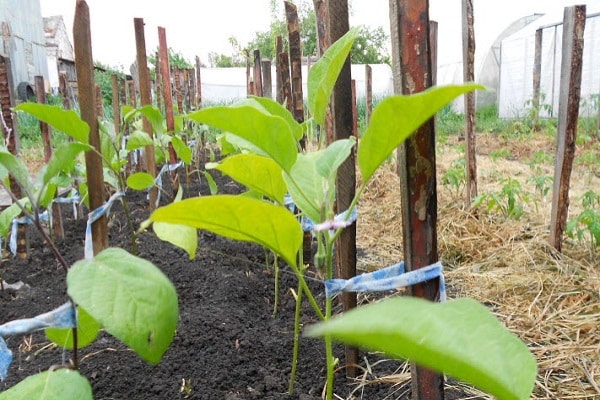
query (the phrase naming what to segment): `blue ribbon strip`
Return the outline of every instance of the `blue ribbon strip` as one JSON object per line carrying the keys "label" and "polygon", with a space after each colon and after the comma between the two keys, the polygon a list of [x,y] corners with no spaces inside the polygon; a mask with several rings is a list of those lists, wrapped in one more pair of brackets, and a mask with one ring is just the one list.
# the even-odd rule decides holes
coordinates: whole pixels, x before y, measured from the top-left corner
{"label": "blue ribbon strip", "polygon": [[12,352],[7,346],[4,340],[5,337],[27,333],[48,328],[72,328],[77,325],[76,310],[72,303],[68,302],[50,312],[39,315],[29,319],[22,319],[11,321],[0,326],[0,381],[6,378],[8,369],[12,361]]}
{"label": "blue ribbon strip", "polygon": [[439,301],[442,302],[446,300],[445,281],[443,275],[443,266],[440,262],[406,273],[404,267],[404,261],[386,268],[369,273],[362,274],[348,280],[340,279],[325,280],[326,297],[331,298],[342,292],[367,292],[391,290],[403,287],[410,286],[436,278],[440,279],[440,288]]}
{"label": "blue ribbon strip", "polygon": [[[349,226],[357,220],[357,209],[355,206],[348,217],[348,210],[334,216],[333,220],[329,220],[318,224],[316,224],[309,218],[305,216],[301,216],[300,219],[301,225],[304,232],[308,232],[328,230],[334,230],[344,228]],[[288,208],[293,213],[295,209],[295,204],[292,198],[289,194],[286,194],[284,198],[284,206]]]}
{"label": "blue ribbon strip", "polygon": [[162,189],[162,176],[166,171],[171,172],[179,168],[184,165],[183,161],[178,162],[180,163],[172,164],[167,164],[163,165],[163,166],[157,175],[154,181],[155,185],[158,187],[158,191],[157,198],[155,206],[157,207],[159,206]]}
{"label": "blue ribbon strip", "polygon": [[92,234],[91,225],[101,217],[106,214],[108,216],[112,205],[114,201],[124,196],[126,194],[122,191],[114,193],[106,203],[89,213],[88,218],[85,237],[84,258],[88,260],[92,259],[94,255],[93,250]]}

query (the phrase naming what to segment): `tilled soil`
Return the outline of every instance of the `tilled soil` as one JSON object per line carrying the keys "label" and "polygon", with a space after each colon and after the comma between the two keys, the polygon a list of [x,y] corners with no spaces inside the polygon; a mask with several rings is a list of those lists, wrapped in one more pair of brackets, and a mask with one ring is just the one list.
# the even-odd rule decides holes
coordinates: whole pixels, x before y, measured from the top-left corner
{"label": "tilled soil", "polygon": [[[232,241],[204,232],[199,233],[199,248],[195,259],[190,260],[185,252],[157,238],[149,231],[137,237],[138,255],[151,261],[171,279],[178,291],[180,312],[178,328],[173,343],[158,365],[148,365],[120,342],[103,332],[94,344],[79,351],[80,372],[90,380],[96,400],[209,399],[320,399],[325,380],[325,360],[323,343],[316,339],[301,338],[300,360],[294,394],[287,394],[292,359],[294,302],[293,292],[298,284],[290,270],[282,266],[280,303],[277,314],[273,316],[274,278],[272,269],[266,267],[264,250],[258,245]],[[48,249],[30,227],[30,255],[27,261],[5,256],[0,267],[0,277],[10,283],[21,281],[29,285],[29,289],[0,291],[0,324],[18,318],[28,318],[50,310],[66,301],[65,274]],[[6,390],[28,376],[67,362],[73,355],[49,343],[41,331],[30,335],[8,338],[7,343],[15,356],[7,379],[0,383],[0,391]],[[337,374],[335,392],[341,399],[410,399],[410,382],[399,385],[383,382],[362,386],[345,378],[343,348],[339,345],[335,350],[341,365]],[[66,238],[57,244],[69,264],[83,258],[85,221],[64,213]],[[115,202],[110,217],[110,245],[131,251],[131,238],[122,205]],[[371,381],[394,373],[402,365],[399,361],[386,360],[375,354],[361,353],[362,368],[370,367],[366,378]],[[147,201],[142,193],[129,192],[126,197],[136,229],[148,215]],[[237,193],[241,189],[226,179],[214,174],[221,192]],[[315,313],[305,303],[302,322],[303,326],[316,322]],[[208,195],[206,184],[190,186],[184,184],[187,193]],[[310,284],[319,301],[323,301],[322,283],[311,279]],[[446,399],[466,398],[459,389],[448,389]]]}

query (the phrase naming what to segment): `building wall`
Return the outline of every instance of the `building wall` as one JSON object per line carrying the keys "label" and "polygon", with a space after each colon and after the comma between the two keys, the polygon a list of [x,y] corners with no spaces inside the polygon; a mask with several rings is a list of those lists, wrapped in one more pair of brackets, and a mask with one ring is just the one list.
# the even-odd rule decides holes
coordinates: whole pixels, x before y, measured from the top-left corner
{"label": "building wall", "polygon": [[2,39],[0,50],[4,56],[9,57],[11,61],[15,92],[19,93],[19,85],[29,84],[33,87],[35,75],[41,75],[48,80],[48,70],[46,57],[45,38],[43,27],[43,22],[39,0],[0,0],[0,24]]}

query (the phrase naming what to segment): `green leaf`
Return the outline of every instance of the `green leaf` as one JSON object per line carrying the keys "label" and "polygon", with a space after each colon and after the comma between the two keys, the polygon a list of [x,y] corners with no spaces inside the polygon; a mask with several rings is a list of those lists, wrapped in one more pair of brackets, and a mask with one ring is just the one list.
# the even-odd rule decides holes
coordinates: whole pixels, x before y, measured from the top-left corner
{"label": "green leaf", "polygon": [[189,115],[190,119],[234,134],[252,143],[266,153],[286,171],[290,170],[297,157],[297,144],[289,125],[282,117],[271,115],[252,106],[244,105],[234,105],[229,107],[221,106],[202,109]]}
{"label": "green leaf", "polygon": [[[84,309],[77,305],[77,345],[79,349],[87,346],[94,342],[100,330],[100,324],[89,315]],[[44,331],[48,339],[59,346],[68,349],[74,349],[73,337],[71,328],[62,329],[56,328],[49,328]]]}
{"label": "green leaf", "polygon": [[165,120],[159,109],[156,107],[151,105],[147,105],[138,109],[139,113],[148,119],[151,124],[154,131],[157,135],[161,135],[164,131]]}
{"label": "green leaf", "polygon": [[[13,219],[17,218],[21,213],[21,209],[17,203],[14,203],[5,209],[0,213],[0,236],[6,237],[11,229]],[[27,197],[18,201],[26,208],[30,208],[31,204],[30,200]]]}
{"label": "green leaf", "polygon": [[434,303],[411,297],[396,297],[381,302],[361,307],[329,321],[310,327],[307,331],[308,336],[323,336],[328,335],[337,340],[374,351],[381,351],[392,357],[412,360],[418,364],[447,374],[477,387],[502,400],[520,400],[529,399],[537,373],[536,360],[523,342],[500,323],[488,309],[474,300],[465,298],[442,303]]}
{"label": "green leaf", "polygon": [[47,371],[30,376],[4,392],[0,393],[0,400],[93,400],[92,390],[89,381],[75,370],[67,369],[58,369],[53,371]]}
{"label": "green leaf", "polygon": [[154,142],[148,133],[141,131],[135,131],[130,134],[126,146],[127,151],[131,151],[148,146],[153,144]]}
{"label": "green leaf", "polygon": [[315,121],[320,125],[324,125],[326,113],[332,92],[340,72],[349,54],[355,39],[358,33],[358,28],[353,28],[333,44],[327,50],[323,55],[311,68],[308,75],[307,87],[308,93],[308,107]]}
{"label": "green leaf", "polygon": [[25,191],[24,195],[28,195],[29,196],[33,195],[34,191],[33,185],[27,168],[21,159],[5,151],[0,151],[0,164],[6,168],[9,172],[16,180],[22,187]]}
{"label": "green leaf", "polygon": [[303,235],[301,227],[297,220],[285,207],[250,198],[230,195],[217,195],[205,197],[188,199],[157,209],[150,217],[151,221],[185,225],[209,231],[236,240],[258,243],[269,248],[278,254],[289,264],[293,266],[297,266],[296,257],[302,245]]}
{"label": "green leaf", "polygon": [[190,164],[192,159],[192,150],[177,136],[172,136],[171,142],[176,153],[179,158],[186,164]]}
{"label": "green leaf", "polygon": [[155,185],[155,180],[153,176],[145,172],[138,172],[129,176],[126,181],[127,186],[133,189],[138,191],[145,190]]}
{"label": "green leaf", "polygon": [[68,293],[76,303],[80,305],[111,334],[133,349],[142,359],[153,364],[158,363],[172,341],[178,321],[178,301],[174,286],[161,270],[148,261],[130,254],[124,250],[117,248],[108,248],[91,259],[76,262],[69,271],[67,277]]}
{"label": "green leaf", "polygon": [[154,222],[153,227],[154,231],[159,238],[185,250],[188,254],[191,260],[195,257],[198,245],[197,229],[193,227],[184,225],[158,222]]}
{"label": "green leaf", "polygon": [[39,205],[40,207],[47,208],[52,202],[56,196],[57,191],[58,187],[55,183],[50,183],[43,187],[41,193],[38,193]]}
{"label": "green leaf", "polygon": [[68,172],[68,169],[72,166],[73,160],[82,152],[94,149],[86,143],[71,142],[63,144],[55,150],[45,170],[42,180],[43,184],[49,183],[51,179],[57,176],[61,171]]}
{"label": "green leaf", "polygon": [[316,160],[316,170],[321,176],[327,179],[335,178],[338,169],[349,156],[356,141],[352,136],[351,138],[347,139],[338,140],[330,144],[324,151],[320,152],[320,156]]}
{"label": "green leaf", "polygon": [[254,96],[250,99],[260,104],[266,111],[273,115],[279,116],[283,118],[289,125],[293,135],[298,142],[303,136],[303,129],[302,125],[297,122],[287,108],[280,104],[275,100],[264,97],[254,97]]}
{"label": "green leaf", "polygon": [[[282,176],[282,168],[271,159],[254,154],[238,154],[226,158],[219,164],[214,165],[214,168],[229,176],[236,181],[255,191],[259,192],[281,204],[287,191],[287,188]],[[209,163],[206,168],[212,167]]]}
{"label": "green leaf", "polygon": [[218,193],[218,188],[216,183],[211,174],[207,171],[202,171],[203,174],[207,181],[209,187],[210,195],[214,195]]}
{"label": "green leaf", "polygon": [[22,103],[14,108],[18,111],[23,111],[50,125],[55,129],[64,133],[76,140],[84,143],[88,143],[89,131],[89,125],[84,121],[80,117],[74,110],[64,110],[58,107],[49,105],[34,103]]}
{"label": "green leaf", "polygon": [[375,108],[369,125],[358,147],[358,162],[362,176],[363,182],[367,182],[380,165],[387,159],[391,152],[395,149],[409,137],[424,123],[445,105],[458,96],[477,89],[484,89],[482,85],[472,84],[450,85],[431,88],[423,92],[408,96],[398,95],[386,98]]}

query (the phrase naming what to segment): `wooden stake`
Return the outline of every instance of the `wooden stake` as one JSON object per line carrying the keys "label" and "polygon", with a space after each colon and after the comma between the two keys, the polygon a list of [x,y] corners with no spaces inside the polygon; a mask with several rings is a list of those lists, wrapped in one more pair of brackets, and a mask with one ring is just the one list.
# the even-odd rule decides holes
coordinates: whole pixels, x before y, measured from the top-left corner
{"label": "wooden stake", "polygon": [[201,81],[202,83],[201,76],[201,64],[200,59],[197,55],[196,58],[196,109],[200,109],[202,106],[202,96]]}
{"label": "wooden stake", "polygon": [[560,252],[562,248],[562,239],[566,225],[568,215],[570,178],[575,152],[576,137],[581,89],[583,51],[584,41],[583,43],[586,15],[586,5],[578,5],[565,8],[564,12],[560,90],[559,101],[559,112],[557,134],[557,152],[555,168],[550,234],[550,244]]}
{"label": "wooden stake", "polygon": [[263,96],[268,98],[272,98],[272,83],[271,64],[271,60],[267,59],[261,60],[263,80]]}
{"label": "wooden stake", "polygon": [[[407,271],[415,270],[437,262],[437,205],[434,120],[431,119],[400,147],[398,153],[398,166],[401,184],[401,193],[403,222],[404,258]],[[431,86],[431,61],[429,49],[430,45],[429,4],[427,0],[390,0],[391,31],[394,79],[394,85],[396,93],[409,94],[421,92]],[[411,365],[412,385],[412,395],[414,400],[444,400],[443,375],[413,364]],[[410,289],[413,296],[427,299],[432,301],[436,300],[439,289],[438,279],[414,286]]]}
{"label": "wooden stake", "polygon": [[[292,98],[292,105],[293,115],[296,121],[300,123],[304,122],[304,104],[302,84],[302,56],[300,34],[298,15],[296,5],[288,1],[284,1],[289,39],[289,50],[291,70]],[[306,139],[304,136],[300,142],[302,148],[304,149],[306,145]]]}
{"label": "wooden stake", "polygon": [[[46,164],[49,162],[52,155],[52,139],[49,125],[46,123],[41,121],[39,122],[42,139],[44,151],[44,160]],[[46,98],[44,78],[43,76],[35,76],[36,99],[39,104],[46,104]]]}
{"label": "wooden stake", "polygon": [[532,129],[537,130],[538,128],[540,109],[541,85],[541,72],[542,50],[543,29],[539,28],[541,29],[536,30],[535,37],[534,63],[533,74],[533,100],[532,98],[533,114]]}
{"label": "wooden stake", "polygon": [[[85,154],[87,179],[91,211],[104,204],[106,196],[104,185],[102,162],[100,155],[101,147],[98,125],[98,119],[96,99],[96,90],[94,80],[89,8],[85,0],[77,0],[75,13],[73,34],[78,88],[78,93],[81,117],[90,126],[89,143],[98,153],[89,150]],[[94,255],[108,247],[108,232],[106,215],[102,217],[92,224],[92,232]]]}
{"label": "wooden stake", "polygon": [[[284,78],[281,70],[282,66],[280,63],[280,56],[283,52],[283,39],[281,35],[276,36],[276,57],[275,61],[276,73],[276,101],[281,104],[285,103],[284,102],[283,83]],[[288,69],[288,81],[289,79],[289,67]]]}
{"label": "wooden stake", "polygon": [[[140,102],[142,106],[152,105],[151,85],[146,52],[144,25],[144,20],[141,18],[134,18],[134,26],[136,42],[136,59],[138,67],[138,72],[140,96]],[[146,172],[156,178],[156,166],[154,148],[154,144],[145,146],[145,156]],[[149,192],[150,209],[155,210],[158,192],[158,188],[154,187]],[[152,126],[147,118],[143,117],[143,130],[153,138],[153,131]]]}
{"label": "wooden stake", "polygon": [[[350,138],[353,134],[353,114],[350,60],[348,56],[345,62],[334,88],[331,104],[332,124],[335,140]],[[353,224],[343,230],[336,244],[336,265],[337,277],[343,279],[349,279],[356,276],[356,224]],[[336,181],[336,208],[338,213],[348,209],[355,195],[356,178],[355,167],[355,155],[352,151],[349,157],[339,168]],[[329,43],[333,43],[349,31],[349,19],[348,0],[328,0],[329,29],[328,36]],[[356,377],[356,366],[358,362],[358,349],[346,345],[346,377]],[[357,307],[356,293],[342,293],[341,298],[344,312]]]}
{"label": "wooden stake", "polygon": [[368,63],[365,67],[365,83],[366,103],[365,122],[367,127],[369,125],[371,116],[373,111],[373,102],[372,79],[372,67]]}
{"label": "wooden stake", "polygon": [[120,108],[121,106],[119,80],[117,75],[113,74],[111,77],[112,89],[112,100],[113,114],[115,134],[118,136],[121,131],[121,121]]}
{"label": "wooden stake", "polygon": [[[470,92],[464,95],[465,119],[466,125],[465,129],[466,143],[466,154],[467,176],[466,186],[467,196],[466,200],[469,207],[477,194],[477,175],[476,152],[475,119],[475,92]],[[462,0],[463,40],[463,78],[464,82],[471,82],[475,81],[474,70],[475,42],[474,25],[473,0]]]}

